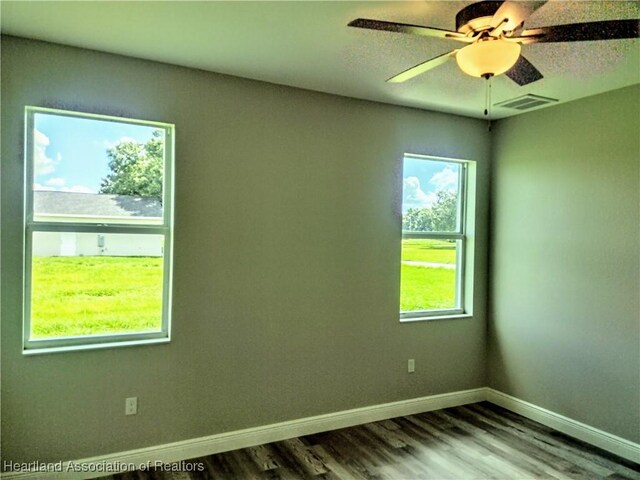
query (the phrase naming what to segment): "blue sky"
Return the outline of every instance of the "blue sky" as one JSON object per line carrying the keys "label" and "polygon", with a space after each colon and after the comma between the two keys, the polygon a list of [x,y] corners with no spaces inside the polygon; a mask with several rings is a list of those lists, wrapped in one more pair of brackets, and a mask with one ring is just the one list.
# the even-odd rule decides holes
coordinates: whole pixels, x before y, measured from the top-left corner
{"label": "blue sky", "polygon": [[34,189],[85,192],[98,192],[101,181],[109,172],[108,165],[107,149],[124,140],[133,140],[139,143],[145,143],[150,139],[155,128],[147,126],[59,115],[36,113],[34,117]]}
{"label": "blue sky", "polygon": [[409,157],[405,157],[404,161],[403,176],[403,203],[402,210],[404,214],[410,208],[422,208],[431,206],[436,198],[436,191],[441,190],[458,191],[459,164],[451,162],[445,162],[423,159]]}

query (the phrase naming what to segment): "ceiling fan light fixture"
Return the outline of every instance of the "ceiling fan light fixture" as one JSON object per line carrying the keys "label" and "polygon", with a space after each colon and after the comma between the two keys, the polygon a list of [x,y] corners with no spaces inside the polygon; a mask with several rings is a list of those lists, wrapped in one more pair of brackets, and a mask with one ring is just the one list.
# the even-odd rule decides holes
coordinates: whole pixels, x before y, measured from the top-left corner
{"label": "ceiling fan light fixture", "polygon": [[501,74],[509,70],[516,62],[520,55],[521,48],[520,44],[499,39],[475,42],[459,50],[456,55],[456,61],[463,72],[473,77],[493,76]]}

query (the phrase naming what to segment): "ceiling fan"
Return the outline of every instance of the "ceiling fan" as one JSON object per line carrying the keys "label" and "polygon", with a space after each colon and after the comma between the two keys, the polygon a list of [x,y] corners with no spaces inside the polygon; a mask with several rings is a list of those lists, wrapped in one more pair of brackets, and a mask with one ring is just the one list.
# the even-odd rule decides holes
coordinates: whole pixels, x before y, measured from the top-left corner
{"label": "ceiling fan", "polygon": [[522,86],[529,84],[543,78],[542,73],[521,54],[521,45],[536,43],[565,42],[622,39],[639,37],[640,21],[636,19],[626,20],[612,20],[558,25],[529,29],[524,29],[524,23],[532,13],[545,4],[547,0],[524,1],[506,0],[487,0],[471,4],[460,10],[455,17],[456,31],[452,31],[431,27],[359,18],[350,22],[348,26],[373,30],[403,33],[435,38],[448,39],[468,44],[459,49],[455,49],[414,66],[388,79],[387,82],[397,83],[406,81],[445,63],[453,57],[462,71],[471,76],[487,78],[505,73],[511,80]]}

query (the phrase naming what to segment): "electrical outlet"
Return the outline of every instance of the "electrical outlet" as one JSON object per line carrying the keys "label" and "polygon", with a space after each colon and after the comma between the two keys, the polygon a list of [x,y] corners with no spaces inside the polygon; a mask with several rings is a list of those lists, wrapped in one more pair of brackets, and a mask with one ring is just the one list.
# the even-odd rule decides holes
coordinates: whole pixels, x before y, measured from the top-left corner
{"label": "electrical outlet", "polygon": [[415,371],[415,359],[409,359],[408,362],[408,373],[414,373]]}
{"label": "electrical outlet", "polygon": [[125,399],[125,415],[133,415],[137,414],[137,397],[130,397]]}

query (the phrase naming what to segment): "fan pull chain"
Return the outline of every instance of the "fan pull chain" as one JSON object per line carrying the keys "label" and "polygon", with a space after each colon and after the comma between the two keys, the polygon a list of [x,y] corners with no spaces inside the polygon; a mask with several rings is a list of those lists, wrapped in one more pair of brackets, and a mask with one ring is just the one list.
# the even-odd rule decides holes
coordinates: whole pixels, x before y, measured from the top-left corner
{"label": "fan pull chain", "polygon": [[489,85],[489,80],[487,77],[485,84],[485,102],[484,115],[487,116],[488,116],[488,105]]}
{"label": "fan pull chain", "polygon": [[488,117],[490,120],[491,98],[491,79],[493,75],[489,74],[487,74],[482,76],[486,79],[485,98],[485,104],[484,115]]}

